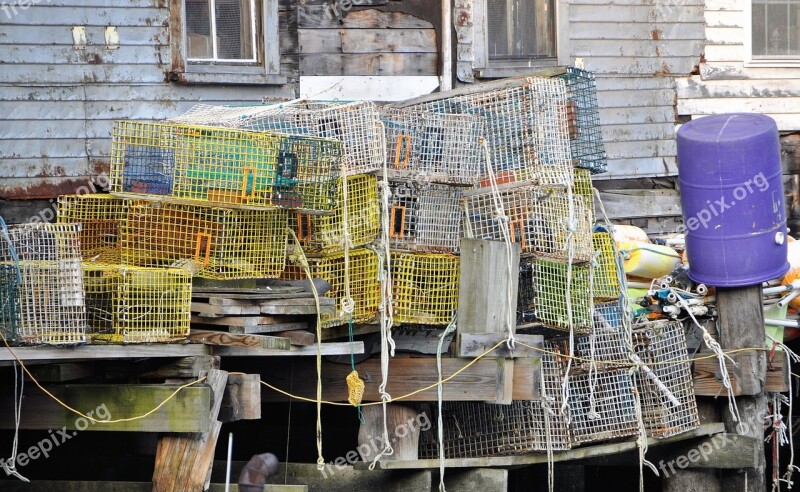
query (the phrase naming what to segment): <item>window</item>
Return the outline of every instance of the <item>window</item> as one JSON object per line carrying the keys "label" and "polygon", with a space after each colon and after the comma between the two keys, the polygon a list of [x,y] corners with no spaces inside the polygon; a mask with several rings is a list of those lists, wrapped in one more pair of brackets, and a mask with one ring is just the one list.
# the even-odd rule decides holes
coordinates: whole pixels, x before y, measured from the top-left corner
{"label": "window", "polygon": [[173,68],[170,79],[176,82],[189,83],[256,84],[283,84],[287,82],[286,77],[280,76],[280,57],[278,33],[278,0],[172,0],[171,21],[176,25],[183,26],[183,36],[172,40],[174,53],[179,55],[173,58]]}
{"label": "window", "polygon": [[512,75],[533,67],[552,66],[558,63],[558,57],[556,0],[475,0],[475,66],[478,76],[497,77]]}
{"label": "window", "polygon": [[784,64],[795,65],[800,63],[800,0],[752,0],[750,6],[750,12],[746,14],[750,23],[749,29],[745,28],[749,35],[749,63],[755,65],[780,65]]}

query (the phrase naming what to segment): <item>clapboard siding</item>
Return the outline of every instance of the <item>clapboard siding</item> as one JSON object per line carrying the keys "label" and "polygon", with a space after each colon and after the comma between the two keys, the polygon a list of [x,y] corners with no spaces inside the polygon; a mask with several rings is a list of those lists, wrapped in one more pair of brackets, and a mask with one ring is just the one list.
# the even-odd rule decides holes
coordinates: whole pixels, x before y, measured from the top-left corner
{"label": "clapboard siding", "polygon": [[[299,71],[296,0],[279,0],[279,31],[282,75],[290,81],[285,85],[242,86],[210,85],[179,85],[167,82],[167,75],[172,69],[172,51],[170,36],[170,0],[50,0],[37,3],[7,19],[4,14],[0,40],[0,137],[3,141],[0,151],[0,198],[46,198],[75,191],[92,176],[107,171],[110,151],[110,138],[114,120],[123,119],[157,120],[179,114],[199,102],[224,104],[261,103],[263,97],[296,97]],[[116,49],[107,49],[104,30],[108,26],[116,26],[120,41]],[[81,50],[73,46],[72,26],[85,27],[86,45]]]}
{"label": "clapboard siding", "polygon": [[705,23],[704,63],[700,65],[700,74],[678,80],[676,85],[678,98],[678,114],[694,117],[733,111],[748,111],[761,112],[774,117],[781,131],[800,131],[800,67],[767,67],[747,66],[748,48],[745,44],[746,0],[707,0],[704,13]]}

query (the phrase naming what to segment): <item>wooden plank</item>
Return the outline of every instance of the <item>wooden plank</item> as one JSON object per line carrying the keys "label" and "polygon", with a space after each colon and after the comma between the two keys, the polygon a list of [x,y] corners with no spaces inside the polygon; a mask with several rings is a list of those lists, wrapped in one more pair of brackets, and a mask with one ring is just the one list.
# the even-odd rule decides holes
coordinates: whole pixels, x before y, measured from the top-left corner
{"label": "wooden plank", "polygon": [[218,357],[208,355],[200,356],[184,357],[160,366],[155,369],[140,373],[141,378],[164,379],[183,378],[187,379],[192,378],[198,378],[201,372],[206,372],[212,369],[218,369],[220,361]]}
{"label": "wooden plank", "polygon": [[600,197],[609,219],[618,219],[644,217],[681,216],[680,194],[675,190],[608,190],[600,193]]}
{"label": "wooden plank", "polygon": [[301,74],[308,76],[319,75],[323,76],[342,75],[348,76],[385,75],[399,76],[408,75],[437,75],[438,54],[434,53],[373,53],[353,54],[310,53],[301,55],[299,59]]}
{"label": "wooden plank", "polygon": [[262,414],[261,405],[261,387],[259,374],[237,374],[235,375],[229,375],[228,378],[220,409],[219,419],[222,423],[242,420],[256,420],[260,419]]}
{"label": "wooden plank", "polygon": [[29,368],[30,371],[39,382],[44,383],[73,381],[87,378],[95,375],[95,367],[86,363],[61,363],[59,364],[51,364]]}
{"label": "wooden plank", "polygon": [[191,311],[199,316],[206,317],[214,317],[236,315],[256,315],[260,314],[260,307],[256,305],[249,305],[243,306],[239,305],[227,306],[218,306],[209,304],[206,302],[199,302],[193,301],[191,304]]}
{"label": "wooden plank", "polygon": [[310,5],[301,3],[297,5],[298,25],[299,29],[323,28],[368,29],[381,29],[388,28],[397,29],[401,28],[410,29],[431,29],[435,28],[430,22],[413,15],[401,12],[388,12],[375,9],[361,10],[353,10],[349,12],[340,19],[326,15],[328,5]]}
{"label": "wooden plank", "polygon": [[[233,305],[238,305],[245,306],[250,305],[260,300],[301,299],[313,301],[313,294],[305,292],[279,293],[224,293],[218,294],[206,293],[198,294],[193,292],[193,299],[208,299],[209,304],[222,306]],[[321,301],[326,298],[320,297]]]}
{"label": "wooden plank", "polygon": [[[470,458],[444,459],[445,468],[505,468],[547,463],[548,458],[546,453],[532,454],[515,456]],[[561,462],[612,455],[623,452],[637,450],[637,444],[635,440],[578,447],[570,451],[554,452],[553,457],[553,462]],[[663,439],[648,439],[648,447],[652,448],[682,441],[716,435],[724,432],[724,424],[718,423],[701,425],[697,428],[682,434]],[[390,470],[413,469],[437,469],[440,464],[438,459],[426,459],[413,461],[378,461],[376,469]],[[357,463],[355,469],[364,469],[368,467],[369,463]]]}
{"label": "wooden plank", "polygon": [[308,323],[304,322],[292,322],[288,323],[277,323],[264,325],[240,326],[227,326],[229,332],[234,333],[251,333],[258,334],[282,332],[287,332],[291,330],[304,330],[308,328]]}
{"label": "wooden plank", "polygon": [[200,330],[192,329],[187,339],[193,342],[217,346],[246,347],[257,347],[266,349],[285,350],[289,350],[291,344],[288,338],[250,334],[239,334],[216,331]]}
{"label": "wooden plank", "polygon": [[[291,299],[276,301],[265,301],[260,304],[262,314],[281,315],[313,315],[317,313],[317,307],[314,303],[310,304],[306,303],[290,303]],[[335,304],[331,298],[329,302],[320,302],[319,311],[322,314],[335,314]]]}
{"label": "wooden plank", "polygon": [[[214,325],[233,327],[246,327],[260,325],[280,324],[291,320],[285,317],[261,316],[226,316],[214,318],[203,317],[196,315],[191,315],[191,323]],[[262,309],[259,305],[259,311]]]}
{"label": "wooden plank", "polygon": [[[497,397],[498,367],[496,360],[482,358],[443,386],[443,398],[448,401],[495,401]],[[391,359],[389,367],[390,378],[386,390],[395,398],[438,382],[435,358],[408,358],[399,356]],[[266,382],[285,391],[291,388],[294,395],[316,398],[316,371],[313,361],[294,360],[293,377],[285,371],[265,371],[263,377]],[[538,367],[531,359],[518,359],[514,367],[511,388],[513,400],[532,400],[536,398]],[[336,364],[325,362],[323,366],[323,399],[334,401],[347,401],[347,389],[345,378],[351,371],[349,364]],[[381,382],[380,359],[372,358],[356,365],[356,369],[365,383],[364,401],[380,401],[379,386]],[[442,358],[443,377],[447,377],[468,364],[470,360],[457,358]],[[437,401],[437,391],[435,387],[403,400],[408,401]],[[263,402],[285,402],[288,397],[270,390],[262,393]],[[503,392],[509,388],[504,385]]]}
{"label": "wooden plank", "polygon": [[[232,281],[219,281],[215,284],[205,283],[201,285],[193,285],[192,293],[194,297],[203,297],[202,294],[206,294],[225,297],[225,294],[232,295],[259,295],[263,294],[269,296],[273,295],[294,294],[306,292],[302,287],[287,285],[274,285],[263,287],[250,287],[244,286],[240,287],[226,286],[220,284],[221,282],[228,283]],[[311,297],[311,292],[306,294]],[[213,282],[208,280],[205,282]]]}
{"label": "wooden plank", "polygon": [[[516,322],[517,291],[519,276],[520,245],[516,243],[512,245],[510,256],[506,244],[499,241],[466,238],[461,241],[461,254],[459,284],[458,315],[458,330],[460,334],[474,334],[507,333],[515,330]],[[509,297],[509,288],[513,294]]]}
{"label": "wooden plank", "polygon": [[[65,492],[152,492],[153,486],[152,482],[108,481],[65,481],[37,480],[33,483],[15,482],[9,481],[3,485],[5,492],[50,492],[54,491]],[[262,491],[267,492],[308,492],[308,485],[266,485]],[[209,492],[226,492],[225,484],[210,484]],[[234,484],[230,487],[231,492],[239,491],[238,485]]]}
{"label": "wooden plank", "polygon": [[[93,423],[68,411],[40,390],[26,392],[21,425],[22,429],[60,429],[64,426],[74,436],[80,431],[173,432],[177,433],[200,432],[209,429],[208,410],[211,406],[211,391],[208,385],[200,383],[182,390],[160,409],[146,418],[124,422],[104,424],[100,422]],[[179,385],[125,384],[71,384],[60,386],[48,386],[48,390],[61,400],[80,411],[100,420],[114,420],[140,416],[150,411],[171,396]],[[7,393],[0,397],[0,427],[8,429],[14,427],[13,416],[13,396]]]}
{"label": "wooden plank", "polygon": [[340,30],[342,49],[342,53],[378,53],[382,52],[403,53],[437,53],[436,32],[432,29],[359,29],[355,30]]}
{"label": "wooden plank", "polygon": [[[227,347],[210,347],[213,354],[224,357],[227,356],[245,357],[256,356],[317,356],[317,347],[314,345],[306,347],[291,347],[290,350],[280,350],[257,348]],[[364,351],[364,344],[360,341],[355,341],[352,345],[348,342],[332,343],[322,343],[322,355],[349,355],[351,352],[355,354],[362,354]]]}
{"label": "wooden plank", "polygon": [[292,346],[308,346],[314,344],[316,341],[316,334],[303,330],[291,330],[291,331],[275,332],[274,336],[288,338]]}
{"label": "wooden plank", "polygon": [[[35,347],[13,347],[13,352],[23,361],[88,360],[93,359],[134,359],[152,357],[170,358],[177,357],[209,355],[209,350],[205,346],[196,344],[128,344],[126,345],[87,345],[70,348],[59,348],[47,346]],[[0,361],[11,361],[15,360],[10,350],[6,348],[0,348]]]}
{"label": "wooden plank", "polygon": [[[348,337],[348,333],[349,329],[347,325],[339,326],[322,329],[322,341],[334,340]],[[380,325],[376,324],[353,324],[353,336],[375,333],[380,333]]]}
{"label": "wooden plank", "polygon": [[[483,334],[479,334],[459,333],[457,337],[457,353],[459,357],[464,357],[473,358],[481,355],[501,341],[507,338],[507,334],[503,333]],[[485,357],[516,358],[522,357],[526,358],[535,357],[540,357],[542,352],[537,350],[528,348],[519,344],[516,347],[512,352],[504,342]],[[540,335],[526,335],[516,334],[515,339],[528,345],[539,348],[543,348],[543,337]]]}
{"label": "wooden plank", "polygon": [[337,76],[300,76],[300,97],[315,100],[354,100],[397,101],[430,93],[439,87],[439,81],[438,76]]}

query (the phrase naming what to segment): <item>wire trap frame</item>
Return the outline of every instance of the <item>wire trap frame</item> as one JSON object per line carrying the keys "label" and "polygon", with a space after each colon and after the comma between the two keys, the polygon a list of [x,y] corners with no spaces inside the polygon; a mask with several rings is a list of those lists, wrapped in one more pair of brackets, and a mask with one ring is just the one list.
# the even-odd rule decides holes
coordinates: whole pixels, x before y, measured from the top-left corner
{"label": "wire trap frame", "polygon": [[127,213],[127,200],[107,194],[84,194],[80,195],[63,195],[58,198],[58,209],[57,224],[69,224],[76,223],[81,225],[79,237],[82,261],[86,263],[105,264],[119,264],[121,260],[121,254],[120,227]]}
{"label": "wire trap frame", "polygon": [[132,197],[154,195],[170,198],[181,203],[215,205],[244,208],[291,208],[328,212],[333,206],[333,187],[341,167],[343,147],[337,140],[273,133],[253,132],[217,127],[131,121],[117,121],[112,132],[111,192]]}
{"label": "wire trap frame", "polygon": [[592,235],[592,240],[594,248],[594,259],[595,267],[593,271],[593,295],[596,300],[606,301],[619,299],[622,295],[620,281],[620,268],[615,243],[610,233],[603,230],[597,230]]}
{"label": "wire trap frame", "polygon": [[35,344],[68,345],[79,344],[86,342],[87,322],[81,271],[81,262],[79,240],[80,226],[76,224],[31,223],[8,226],[8,235],[19,270],[19,287],[17,297],[18,316],[17,323],[17,340],[22,343]]}
{"label": "wire trap frame", "polygon": [[181,268],[148,268],[83,264],[83,276],[90,333],[93,340],[122,343],[143,343],[170,342],[184,339],[189,335],[191,312],[191,272]]}
{"label": "wire trap frame", "polygon": [[284,269],[288,235],[286,210],[243,210],[215,207],[153,202],[138,200],[130,203],[122,228],[122,261],[127,266],[162,267],[187,267],[198,277],[213,279],[278,278]]}
{"label": "wire trap frame", "polygon": [[177,123],[196,125],[211,125],[257,132],[277,132],[306,137],[310,136],[341,141],[343,146],[343,167],[345,175],[370,173],[381,169],[384,163],[385,141],[384,131],[377,108],[373,102],[330,102],[301,100],[262,106],[240,106],[230,107],[199,104],[190,109],[186,114],[168,120]]}
{"label": "wire trap frame", "polygon": [[395,322],[402,323],[436,325],[446,325],[451,321],[453,314],[457,308],[459,288],[460,262],[459,257],[441,254],[398,253],[392,257],[393,305]]}
{"label": "wire trap frame", "polygon": [[[534,281],[535,297],[534,302],[537,321],[548,327],[562,331],[569,331],[571,326],[577,334],[586,334],[590,332],[593,324],[591,308],[592,304],[591,283],[590,279],[591,269],[589,265],[571,265],[567,263],[537,258],[534,262]],[[568,306],[567,295],[570,301]]]}
{"label": "wire trap frame", "polygon": [[638,429],[633,378],[626,368],[600,371],[596,373],[578,373],[570,374],[568,403],[570,410],[570,425],[574,445],[617,439],[637,435]]}
{"label": "wire trap frame", "polygon": [[567,102],[566,111],[568,120],[571,154],[576,166],[590,170],[593,174],[605,172],[607,165],[607,158],[601,131],[599,111],[598,107],[596,81],[593,73],[585,70],[573,67],[566,67],[567,72],[558,77],[565,81],[567,92]]}
{"label": "wire trap frame", "polygon": [[[465,216],[465,236],[483,239],[504,240],[502,222],[506,222],[511,241],[520,244],[521,255],[525,257],[534,256],[579,263],[590,261],[594,255],[591,235],[593,220],[592,211],[586,208],[583,200],[571,193],[568,187],[544,187],[521,183],[498,185],[496,192],[489,188],[470,190],[464,193],[463,207]],[[504,216],[499,216],[498,199],[502,206]]]}
{"label": "wire trap frame", "polygon": [[398,251],[440,253],[458,254],[460,247],[460,240],[462,236],[462,224],[460,203],[463,192],[461,188],[447,185],[398,181],[390,181],[389,187],[391,194],[389,201],[389,243],[391,248]]}

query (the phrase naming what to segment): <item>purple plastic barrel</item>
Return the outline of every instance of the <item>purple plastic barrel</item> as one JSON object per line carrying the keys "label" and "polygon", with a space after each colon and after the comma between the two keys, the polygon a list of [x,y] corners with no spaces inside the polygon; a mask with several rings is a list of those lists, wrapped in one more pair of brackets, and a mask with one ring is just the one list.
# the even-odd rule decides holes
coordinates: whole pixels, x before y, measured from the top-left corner
{"label": "purple plastic barrel", "polygon": [[703,117],[681,126],[677,134],[677,148],[680,186],[690,278],[695,282],[724,287],[753,285],[781,276],[788,270],[786,237],[786,226],[781,169],[779,136],[775,121],[765,115],[738,113]]}

